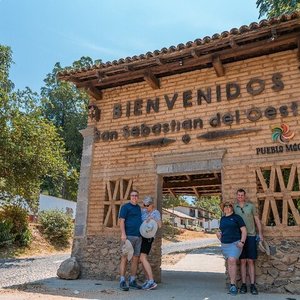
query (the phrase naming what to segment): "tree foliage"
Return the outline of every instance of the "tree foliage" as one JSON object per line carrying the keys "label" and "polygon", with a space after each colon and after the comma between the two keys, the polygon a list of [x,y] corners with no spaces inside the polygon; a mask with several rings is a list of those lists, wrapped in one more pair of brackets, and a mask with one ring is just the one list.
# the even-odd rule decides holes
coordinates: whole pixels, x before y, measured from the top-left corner
{"label": "tree foliage", "polygon": [[24,198],[32,209],[36,207],[42,181],[45,176],[50,176],[54,178],[61,174],[66,172],[66,165],[63,158],[65,153],[63,141],[58,134],[55,126],[43,117],[39,105],[39,97],[28,88],[23,91],[13,91],[13,85],[9,78],[9,71],[12,61],[10,48],[5,46],[0,46],[0,55],[1,59],[0,74],[1,79],[0,92],[0,122],[1,126],[0,137],[0,196],[6,200],[18,197]]}
{"label": "tree foliage", "polygon": [[[89,100],[88,95],[84,92],[77,89],[73,84],[57,80],[57,73],[63,69],[58,62],[56,63],[52,72],[48,74],[44,81],[46,85],[41,89],[42,101],[42,107],[44,116],[58,128],[60,135],[64,141],[66,149],[65,158],[68,165],[68,171],[66,175],[62,174],[58,180],[51,178],[46,178],[43,184],[43,189],[48,191],[49,194],[71,200],[76,200],[78,183],[83,140],[79,130],[85,128],[87,124],[87,107]],[[93,62],[91,58],[87,57],[83,57],[79,60],[74,62],[72,67],[75,68],[91,66]]]}
{"label": "tree foliage", "polygon": [[283,14],[288,14],[300,9],[300,1],[298,0],[257,0],[256,3],[258,9],[259,7],[259,18],[260,18],[266,14],[268,18],[277,17]]}
{"label": "tree foliage", "polygon": [[204,197],[196,198],[193,201],[193,205],[194,205],[199,208],[205,209],[211,212],[215,215],[216,218],[220,218],[221,217],[221,213],[220,206],[219,206],[221,201],[219,197],[217,196],[202,196]]}
{"label": "tree foliage", "polygon": [[169,208],[173,208],[177,206],[188,206],[188,203],[183,196],[176,196],[176,197],[169,195],[164,195],[162,201],[162,207],[167,209]]}

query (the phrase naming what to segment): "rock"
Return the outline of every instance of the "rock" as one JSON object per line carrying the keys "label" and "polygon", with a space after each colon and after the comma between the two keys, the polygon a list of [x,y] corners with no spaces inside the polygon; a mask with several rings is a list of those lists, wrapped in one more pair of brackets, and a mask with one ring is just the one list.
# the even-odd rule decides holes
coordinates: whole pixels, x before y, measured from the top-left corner
{"label": "rock", "polygon": [[300,284],[297,284],[291,283],[287,285],[286,284],[285,288],[287,291],[293,294],[299,294],[300,288]]}
{"label": "rock", "polygon": [[277,269],[281,271],[286,271],[288,270],[288,266],[284,264],[279,261],[274,261],[273,264],[273,266]]}
{"label": "rock", "polygon": [[277,278],[279,274],[280,273],[276,270],[277,269],[271,268],[267,270],[268,274],[270,274],[273,278]]}
{"label": "rock", "polygon": [[289,264],[287,265],[293,264],[298,261],[298,259],[299,255],[297,254],[290,254],[288,255],[287,255],[281,259],[282,263]]}
{"label": "rock", "polygon": [[58,270],[57,271],[57,275],[59,278],[66,279],[76,279],[79,277],[80,271],[80,267],[75,257],[72,257],[62,262]]}
{"label": "rock", "polygon": [[274,286],[277,287],[284,286],[282,285],[287,285],[288,284],[288,280],[276,279],[274,282]]}

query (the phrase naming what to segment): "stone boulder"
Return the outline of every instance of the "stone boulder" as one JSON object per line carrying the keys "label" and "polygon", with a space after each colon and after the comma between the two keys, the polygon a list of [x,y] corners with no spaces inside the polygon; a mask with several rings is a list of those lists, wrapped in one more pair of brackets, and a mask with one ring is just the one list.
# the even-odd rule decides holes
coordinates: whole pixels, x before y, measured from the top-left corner
{"label": "stone boulder", "polygon": [[76,279],[79,277],[80,271],[80,267],[75,257],[72,257],[62,262],[58,270],[57,271],[57,276],[62,279],[72,279],[70,280]]}

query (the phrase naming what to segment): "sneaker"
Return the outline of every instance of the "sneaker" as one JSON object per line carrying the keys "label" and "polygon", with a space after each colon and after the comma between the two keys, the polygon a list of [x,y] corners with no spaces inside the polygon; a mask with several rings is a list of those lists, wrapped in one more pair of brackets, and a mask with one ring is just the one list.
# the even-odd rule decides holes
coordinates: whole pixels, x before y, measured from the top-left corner
{"label": "sneaker", "polygon": [[251,294],[254,295],[258,295],[258,292],[256,286],[253,284],[251,284],[250,289]]}
{"label": "sneaker", "polygon": [[150,282],[152,281],[148,281],[147,284],[143,289],[146,290],[151,290],[156,288],[157,287],[157,283],[154,281]]}
{"label": "sneaker", "polygon": [[142,286],[142,289],[146,289],[145,288],[148,283],[148,280],[146,280]]}
{"label": "sneaker", "polygon": [[129,287],[135,289],[141,289],[142,287],[138,284],[137,284],[136,280],[132,280],[134,281],[129,282]]}
{"label": "sneaker", "polygon": [[240,288],[240,294],[246,294],[247,292],[247,285],[244,283],[243,283]]}
{"label": "sneaker", "polygon": [[126,283],[125,281],[121,281],[120,284],[120,289],[124,291],[128,291],[129,289],[129,288]]}
{"label": "sneaker", "polygon": [[238,291],[237,287],[234,285],[232,285],[229,290],[229,294],[235,296],[237,295]]}

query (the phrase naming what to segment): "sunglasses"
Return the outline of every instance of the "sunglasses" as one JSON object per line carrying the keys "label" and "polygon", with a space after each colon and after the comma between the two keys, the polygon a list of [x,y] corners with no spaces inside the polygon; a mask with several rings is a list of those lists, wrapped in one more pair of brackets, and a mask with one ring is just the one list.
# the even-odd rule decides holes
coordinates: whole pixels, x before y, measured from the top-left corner
{"label": "sunglasses", "polygon": [[147,204],[143,204],[144,207],[148,207],[152,204],[145,205]]}
{"label": "sunglasses", "polygon": [[138,194],[132,194],[129,196],[134,197],[138,197]]}

